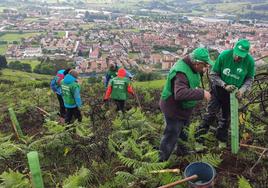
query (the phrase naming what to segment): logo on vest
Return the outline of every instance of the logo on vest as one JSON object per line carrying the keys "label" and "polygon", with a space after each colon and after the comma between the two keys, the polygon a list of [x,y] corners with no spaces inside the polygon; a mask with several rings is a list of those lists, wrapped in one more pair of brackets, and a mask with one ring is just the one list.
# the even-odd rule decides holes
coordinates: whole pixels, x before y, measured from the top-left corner
{"label": "logo on vest", "polygon": [[223,74],[227,76],[229,76],[231,71],[229,68],[225,68],[223,71]]}
{"label": "logo on vest", "polygon": [[240,73],[243,71],[241,68],[237,68],[237,72]]}

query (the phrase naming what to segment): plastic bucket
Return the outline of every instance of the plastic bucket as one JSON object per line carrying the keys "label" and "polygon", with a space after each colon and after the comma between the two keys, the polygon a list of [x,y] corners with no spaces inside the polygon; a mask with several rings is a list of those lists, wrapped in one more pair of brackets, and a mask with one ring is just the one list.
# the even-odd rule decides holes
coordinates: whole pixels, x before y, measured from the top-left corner
{"label": "plastic bucket", "polygon": [[190,187],[197,188],[211,188],[213,184],[213,181],[216,175],[216,172],[214,168],[210,164],[203,162],[193,162],[195,163],[191,163],[185,168],[184,173],[185,178],[189,177],[196,174],[199,177],[195,180],[189,181]]}

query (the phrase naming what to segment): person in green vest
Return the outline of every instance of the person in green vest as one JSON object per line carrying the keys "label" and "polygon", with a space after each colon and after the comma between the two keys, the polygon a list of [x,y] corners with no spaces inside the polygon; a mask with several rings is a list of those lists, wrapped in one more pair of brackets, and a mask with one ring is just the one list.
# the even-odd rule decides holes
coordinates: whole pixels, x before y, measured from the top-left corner
{"label": "person in green vest", "polygon": [[[107,87],[109,83],[110,79],[114,78],[118,75],[117,74],[118,71],[121,67],[116,64],[112,63],[110,63],[109,66],[109,68],[105,76],[105,82],[104,80],[105,87]],[[126,77],[131,80],[133,77],[133,76],[130,72],[126,70]]]}
{"label": "person in green vest", "polygon": [[[205,99],[209,101],[211,96],[209,92],[205,90],[200,88],[200,84],[201,80],[200,74],[206,71],[211,63],[208,50],[204,48],[196,48],[194,51],[184,58],[176,62],[170,70],[163,90],[161,96],[160,103],[159,101],[160,108],[164,115],[166,125],[163,136],[161,140],[160,147],[160,161],[166,161],[170,156],[176,144],[179,137],[185,141],[185,135],[181,134],[183,127],[188,126],[191,114],[193,109],[199,101]],[[177,146],[178,148],[184,146]]]}
{"label": "person in green vest", "polygon": [[216,137],[219,141],[223,142],[227,142],[228,138],[228,130],[230,122],[230,93],[237,89],[236,96],[239,99],[241,99],[246,91],[250,90],[252,84],[254,79],[255,71],[255,63],[253,58],[249,53],[250,46],[250,42],[246,39],[240,39],[235,45],[233,49],[229,49],[222,52],[218,57],[215,64],[212,69],[210,73],[210,77],[212,84],[212,88],[211,92],[212,96],[211,100],[208,104],[207,109],[207,113],[204,115],[203,120],[197,129],[196,139],[202,142],[203,140],[201,135],[205,134],[208,132],[210,125],[214,124],[216,120],[218,112],[221,110],[221,114],[219,118],[218,125],[216,132]]}
{"label": "person in green vest", "polygon": [[80,95],[80,86],[77,79],[78,79],[78,73],[76,70],[72,69],[64,78],[61,82],[61,86],[63,99],[65,108],[66,108],[65,123],[70,124],[72,121],[73,117],[79,121],[80,122],[82,121],[82,117],[81,113],[79,109],[82,105],[82,103]]}
{"label": "person in green vest", "polygon": [[113,99],[115,103],[117,108],[116,109],[117,111],[121,111],[124,112],[125,101],[128,99],[128,93],[134,95],[134,92],[132,86],[130,85],[130,81],[126,76],[127,73],[125,69],[124,68],[120,68],[118,71],[117,76],[114,78],[110,80],[108,87],[105,94],[104,100],[106,101],[110,98],[112,98]]}

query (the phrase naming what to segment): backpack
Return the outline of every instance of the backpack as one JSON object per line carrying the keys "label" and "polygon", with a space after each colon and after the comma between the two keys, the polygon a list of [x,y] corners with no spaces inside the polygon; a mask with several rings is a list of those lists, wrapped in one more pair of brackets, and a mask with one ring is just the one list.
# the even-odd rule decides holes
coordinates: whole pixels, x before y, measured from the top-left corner
{"label": "backpack", "polygon": [[58,85],[57,81],[57,77],[55,77],[51,80],[50,84],[50,88],[51,88],[53,92],[57,92],[60,86]]}

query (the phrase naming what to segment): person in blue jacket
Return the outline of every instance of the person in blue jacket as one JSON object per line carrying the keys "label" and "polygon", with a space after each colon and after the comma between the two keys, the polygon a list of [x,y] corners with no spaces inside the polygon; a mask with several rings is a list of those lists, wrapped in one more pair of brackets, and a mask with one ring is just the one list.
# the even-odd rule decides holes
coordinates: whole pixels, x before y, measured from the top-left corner
{"label": "person in blue jacket", "polygon": [[65,77],[62,81],[61,83],[62,93],[65,109],[67,110],[65,118],[65,123],[69,124],[73,122],[72,121],[73,117],[79,121],[80,123],[82,120],[82,116],[79,108],[82,106],[82,103],[80,95],[80,86],[78,82],[77,81],[78,77],[78,73],[76,70],[72,69]]}
{"label": "person in blue jacket", "polygon": [[63,69],[58,71],[55,77],[51,80],[50,85],[50,87],[52,90],[57,96],[57,97],[59,104],[60,110],[59,115],[62,119],[63,118],[65,117],[66,109],[65,109],[63,100],[62,95],[62,91],[60,85],[60,84],[62,80],[63,78],[64,80],[65,75],[67,75],[70,70],[70,68],[69,68],[65,70]]}

